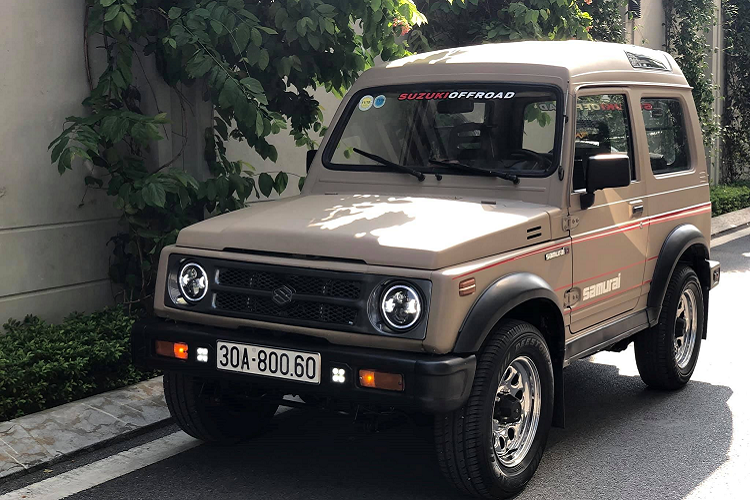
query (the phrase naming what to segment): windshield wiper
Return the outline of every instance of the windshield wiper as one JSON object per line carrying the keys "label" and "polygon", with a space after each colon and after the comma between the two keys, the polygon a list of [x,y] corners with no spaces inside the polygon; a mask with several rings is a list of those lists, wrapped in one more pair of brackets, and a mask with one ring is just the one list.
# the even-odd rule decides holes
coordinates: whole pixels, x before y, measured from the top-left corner
{"label": "windshield wiper", "polygon": [[519,183],[520,179],[517,175],[499,171],[477,167],[455,161],[448,161],[431,158],[427,160],[433,164],[468,171],[475,172],[481,174],[493,176],[512,182],[514,185]]}
{"label": "windshield wiper", "polygon": [[393,162],[374,154],[352,147],[353,151],[369,159],[377,162],[383,165],[411,175],[417,178],[420,182],[424,181],[425,177],[424,173],[412,168]]}

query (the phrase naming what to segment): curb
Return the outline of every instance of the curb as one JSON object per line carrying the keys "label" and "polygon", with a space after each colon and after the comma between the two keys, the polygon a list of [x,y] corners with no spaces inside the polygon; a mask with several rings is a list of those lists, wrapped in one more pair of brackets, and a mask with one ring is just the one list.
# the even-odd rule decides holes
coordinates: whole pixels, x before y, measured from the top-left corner
{"label": "curb", "polygon": [[172,421],[162,392],[162,378],[158,377],[134,385],[90,397],[5,422],[0,422],[0,480],[4,481],[24,475],[69,458],[74,455],[109,445],[168,424]]}
{"label": "curb", "polygon": [[715,237],[748,227],[750,224],[750,208],[743,209],[721,215],[711,219],[711,236]]}

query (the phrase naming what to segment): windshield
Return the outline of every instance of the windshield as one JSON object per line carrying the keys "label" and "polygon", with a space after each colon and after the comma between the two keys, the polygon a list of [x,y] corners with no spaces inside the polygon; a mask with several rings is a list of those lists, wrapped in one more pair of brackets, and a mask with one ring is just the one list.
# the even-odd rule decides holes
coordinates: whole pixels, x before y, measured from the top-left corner
{"label": "windshield", "polygon": [[376,155],[390,162],[427,172],[439,171],[457,175],[476,175],[468,169],[454,169],[445,162],[461,163],[473,167],[522,175],[548,175],[556,167],[560,124],[556,112],[558,101],[557,93],[546,88],[513,85],[489,84],[484,86],[443,86],[427,90],[417,87],[390,89],[368,89],[357,94],[342,117],[324,154],[324,163],[330,169],[390,170],[380,162],[374,161],[371,156]]}

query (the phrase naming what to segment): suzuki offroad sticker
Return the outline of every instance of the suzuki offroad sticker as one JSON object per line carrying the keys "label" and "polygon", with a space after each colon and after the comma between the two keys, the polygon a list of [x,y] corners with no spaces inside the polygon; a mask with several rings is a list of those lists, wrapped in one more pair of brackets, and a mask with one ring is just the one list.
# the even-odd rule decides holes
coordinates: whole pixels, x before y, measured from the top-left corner
{"label": "suzuki offroad sticker", "polygon": [[515,92],[472,91],[454,91],[452,92],[425,92],[403,93],[399,95],[398,100],[429,100],[452,99],[510,99],[515,96]]}
{"label": "suzuki offroad sticker", "polygon": [[372,107],[373,103],[373,97],[370,95],[366,95],[361,98],[361,99],[358,106],[361,111],[366,111],[370,109]]}
{"label": "suzuki offroad sticker", "polygon": [[613,291],[619,289],[621,285],[621,274],[618,273],[617,277],[606,280],[584,288],[583,291],[582,301],[585,301]]}

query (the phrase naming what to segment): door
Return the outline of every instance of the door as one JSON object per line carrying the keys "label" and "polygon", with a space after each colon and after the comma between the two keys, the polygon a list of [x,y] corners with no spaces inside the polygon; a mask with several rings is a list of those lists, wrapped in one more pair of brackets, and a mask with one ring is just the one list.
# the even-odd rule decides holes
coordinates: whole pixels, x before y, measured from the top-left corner
{"label": "door", "polygon": [[[643,283],[648,226],[645,222],[647,214],[645,182],[641,180],[638,155],[634,153],[632,105],[627,89],[598,89],[578,92],[576,106],[576,123],[574,165],[570,210],[573,263],[573,292],[570,296],[571,331],[574,333],[633,309],[638,301]],[[588,209],[581,209],[581,197],[586,195],[585,180],[588,161],[593,155],[627,153],[631,161],[631,184],[626,187],[605,189],[595,192],[593,203]]]}

